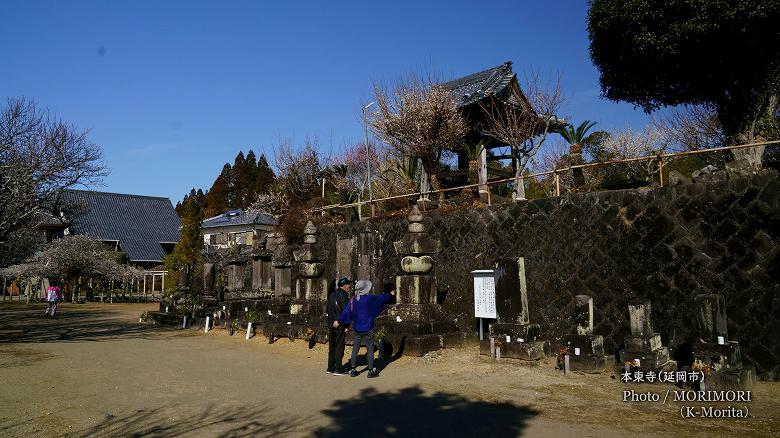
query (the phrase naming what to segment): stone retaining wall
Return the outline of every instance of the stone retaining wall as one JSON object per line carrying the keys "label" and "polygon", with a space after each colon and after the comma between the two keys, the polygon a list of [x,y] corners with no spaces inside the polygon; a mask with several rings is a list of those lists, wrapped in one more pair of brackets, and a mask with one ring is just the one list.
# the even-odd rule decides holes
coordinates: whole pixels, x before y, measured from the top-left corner
{"label": "stone retaining wall", "polygon": [[[778,245],[780,241],[780,183],[776,172],[765,172],[757,175],[715,182],[688,184],[642,192],[633,190],[578,194],[496,206],[424,213],[426,230],[443,244],[432,273],[438,278],[438,300],[464,331],[476,333],[477,327],[473,314],[472,270],[490,268],[498,257],[525,257],[531,323],[541,324],[543,337],[555,343],[574,331],[574,295],[587,294],[595,299],[595,334],[604,336],[606,351],[617,353],[624,336],[629,333],[627,302],[638,297],[652,300],[653,324],[671,350],[695,339],[694,296],[701,293],[719,293],[726,296],[729,337],[740,342],[744,359],[766,378],[777,378],[780,371],[780,261]],[[338,273],[370,278],[390,289],[401,264],[391,244],[404,235],[407,223],[404,215],[355,223],[320,226],[319,243],[325,252],[325,277],[333,279]]]}

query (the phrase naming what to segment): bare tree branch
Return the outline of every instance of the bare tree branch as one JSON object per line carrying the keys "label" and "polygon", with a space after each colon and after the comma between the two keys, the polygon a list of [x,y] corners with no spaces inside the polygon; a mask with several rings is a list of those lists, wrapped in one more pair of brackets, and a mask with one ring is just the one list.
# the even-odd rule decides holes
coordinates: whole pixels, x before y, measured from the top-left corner
{"label": "bare tree branch", "polygon": [[402,157],[413,157],[420,158],[434,188],[438,188],[436,173],[438,161],[443,151],[458,148],[467,130],[466,123],[460,111],[453,101],[448,90],[431,82],[431,75],[422,80],[419,76],[411,75],[395,84],[392,90],[379,84],[374,83],[374,95],[378,110],[372,114],[370,124],[374,133]]}
{"label": "bare tree branch", "polygon": [[[543,81],[537,70],[524,74],[524,90],[516,90],[515,96],[526,96],[527,100],[520,99],[515,102],[507,102],[494,98],[479,103],[484,115],[485,122],[479,128],[482,134],[493,138],[510,146],[515,160],[515,174],[519,178],[531,159],[535,156],[551,131],[562,125],[562,121],[555,116],[565,101],[565,96],[562,90],[560,74],[547,84]],[[515,197],[524,198],[524,189],[522,183],[515,186]]]}
{"label": "bare tree branch", "polygon": [[41,213],[50,209],[59,202],[60,196],[65,189],[78,185],[92,185],[100,182],[108,173],[102,159],[102,153],[99,146],[91,142],[87,137],[88,131],[82,131],[59,120],[51,119],[46,111],[39,110],[33,101],[22,99],[8,99],[7,106],[0,111],[0,242],[5,240],[12,233],[39,218]]}
{"label": "bare tree branch", "polygon": [[682,151],[691,151],[724,146],[726,142],[726,138],[717,116],[716,108],[711,105],[683,105],[671,109],[665,117],[655,119],[653,123],[655,127],[666,135],[670,143]]}

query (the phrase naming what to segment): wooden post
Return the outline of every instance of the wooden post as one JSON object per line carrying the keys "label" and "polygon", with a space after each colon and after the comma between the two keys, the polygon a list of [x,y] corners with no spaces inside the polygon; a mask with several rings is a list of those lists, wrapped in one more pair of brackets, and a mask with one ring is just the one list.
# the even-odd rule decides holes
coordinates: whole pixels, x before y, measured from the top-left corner
{"label": "wooden post", "polygon": [[663,157],[661,156],[659,156],[659,177],[660,187],[664,187],[663,170],[664,163],[663,161]]}
{"label": "wooden post", "polygon": [[492,204],[492,190],[488,187],[487,195],[488,201],[488,206],[491,206]]}
{"label": "wooden post", "polygon": [[[488,179],[487,162],[487,148],[483,147],[480,151],[478,159],[478,184],[479,182],[478,191],[481,194],[487,192],[486,197],[487,195],[489,200],[490,187],[487,184]],[[484,201],[484,198],[481,199]]]}
{"label": "wooden post", "polygon": [[560,196],[560,178],[558,170],[556,169],[554,172],[555,178],[556,192],[556,196]]}

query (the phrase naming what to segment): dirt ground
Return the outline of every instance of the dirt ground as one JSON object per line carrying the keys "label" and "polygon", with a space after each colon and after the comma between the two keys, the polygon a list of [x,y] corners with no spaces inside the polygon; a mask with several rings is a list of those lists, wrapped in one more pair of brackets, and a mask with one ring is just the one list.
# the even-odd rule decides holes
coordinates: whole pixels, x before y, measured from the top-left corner
{"label": "dirt ground", "polygon": [[[62,305],[55,321],[42,317],[43,305],[1,304],[0,309],[0,436],[376,436],[541,436],[545,437],[570,436],[780,436],[780,383],[759,383],[753,391],[749,418],[680,418],[680,408],[685,404],[669,400],[665,403],[622,402],[623,389],[664,394],[672,385],[626,385],[613,375],[564,375],[554,370],[552,362],[530,363],[505,359],[498,363],[479,355],[477,346],[438,351],[422,358],[402,357],[388,364],[377,379],[338,377],[324,373],[328,347],[319,345],[310,350],[305,343],[280,340],[271,345],[260,335],[246,342],[242,333],[230,337],[223,329],[205,333],[138,323],[138,314],[157,305],[129,304]],[[686,403],[705,407],[709,403]]]}

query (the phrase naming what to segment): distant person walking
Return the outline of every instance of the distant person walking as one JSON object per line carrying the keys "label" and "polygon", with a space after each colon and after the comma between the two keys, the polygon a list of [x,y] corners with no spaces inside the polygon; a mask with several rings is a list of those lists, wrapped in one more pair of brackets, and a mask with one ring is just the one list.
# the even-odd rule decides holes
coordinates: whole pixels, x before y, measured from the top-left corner
{"label": "distant person walking", "polygon": [[337,284],[337,289],[332,293],[328,297],[326,309],[328,321],[328,337],[329,343],[327,373],[331,373],[335,375],[346,375],[349,371],[344,369],[343,360],[345,345],[345,327],[339,324],[338,317],[347,306],[353,285],[353,281],[347,278],[341,278]]}
{"label": "distant person walking", "polygon": [[46,291],[46,297],[47,307],[44,314],[54,319],[56,313],[57,305],[58,301],[62,298],[61,290],[57,281],[57,280],[52,279],[49,286]]}
{"label": "distant person walking", "polygon": [[362,339],[366,344],[367,348],[368,378],[378,377],[378,372],[374,366],[374,340],[375,336],[374,325],[376,317],[380,314],[395,295],[395,290],[387,294],[371,295],[372,282],[367,280],[360,280],[355,285],[355,297],[350,301],[348,307],[344,309],[339,317],[339,324],[350,324],[354,333],[354,339],[352,347],[350,376],[355,377],[359,374],[356,369],[358,353]]}

